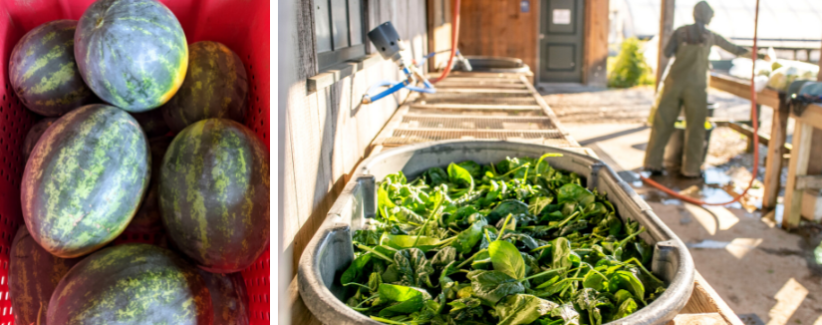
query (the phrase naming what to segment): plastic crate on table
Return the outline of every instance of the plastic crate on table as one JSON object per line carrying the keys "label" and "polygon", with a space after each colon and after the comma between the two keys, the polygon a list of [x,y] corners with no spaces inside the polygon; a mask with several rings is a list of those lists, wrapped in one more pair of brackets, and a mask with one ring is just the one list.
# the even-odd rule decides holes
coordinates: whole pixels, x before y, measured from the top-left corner
{"label": "plastic crate on table", "polygon": [[[29,129],[36,120],[36,116],[23,107],[9,85],[8,76],[8,63],[11,51],[21,37],[30,30],[46,22],[59,19],[78,19],[94,0],[0,0],[0,49],[2,53],[0,68],[0,144],[0,325],[14,325],[14,320],[8,288],[9,253],[12,240],[19,226],[23,225],[20,201],[20,183],[25,165],[20,148]],[[266,0],[161,0],[177,17],[185,31],[188,43],[206,40],[221,42],[238,54],[244,62],[249,77],[249,107],[245,122],[269,148],[268,134],[270,117],[269,69],[270,65],[270,2]],[[249,317],[253,325],[270,324],[270,254],[267,250],[254,265],[241,273],[248,287]],[[153,241],[156,234],[131,234],[122,235],[115,243]]]}

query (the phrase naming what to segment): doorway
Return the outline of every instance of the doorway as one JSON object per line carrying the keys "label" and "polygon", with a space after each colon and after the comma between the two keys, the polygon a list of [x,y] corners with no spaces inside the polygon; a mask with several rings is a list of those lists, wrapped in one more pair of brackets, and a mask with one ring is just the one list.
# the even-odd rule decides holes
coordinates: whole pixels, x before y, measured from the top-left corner
{"label": "doorway", "polygon": [[584,32],[584,0],[541,0],[539,40],[540,59],[538,77],[539,82],[549,82],[582,83],[582,68]]}

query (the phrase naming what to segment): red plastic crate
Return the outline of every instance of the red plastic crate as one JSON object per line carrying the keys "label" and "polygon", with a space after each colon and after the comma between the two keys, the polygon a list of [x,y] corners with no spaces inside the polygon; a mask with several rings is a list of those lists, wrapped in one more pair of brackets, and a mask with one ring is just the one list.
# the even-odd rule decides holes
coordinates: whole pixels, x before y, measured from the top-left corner
{"label": "red plastic crate", "polygon": [[[36,116],[23,107],[9,86],[8,75],[8,63],[10,54],[19,39],[28,31],[46,22],[59,19],[78,19],[93,0],[0,0],[0,48],[2,52],[0,68],[0,94],[2,98],[0,107],[0,325],[14,325],[8,288],[8,268],[10,245],[19,225],[23,225],[19,190],[25,163],[21,155],[20,147],[29,129],[36,120]],[[222,42],[243,58],[249,78],[249,109],[245,122],[270,149],[268,134],[270,117],[269,101],[270,41],[270,2],[266,0],[160,0],[174,12],[184,29],[189,43],[206,40]],[[251,324],[270,324],[270,254],[267,250],[254,265],[242,273],[248,288]],[[153,234],[126,234],[116,242],[144,242],[153,240]]]}

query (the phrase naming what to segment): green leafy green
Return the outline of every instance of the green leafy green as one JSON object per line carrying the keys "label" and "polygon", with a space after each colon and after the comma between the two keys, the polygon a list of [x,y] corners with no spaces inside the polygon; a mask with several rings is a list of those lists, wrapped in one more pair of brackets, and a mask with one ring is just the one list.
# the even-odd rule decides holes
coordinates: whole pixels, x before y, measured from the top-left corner
{"label": "green leafy green", "polygon": [[653,247],[639,238],[646,230],[637,221],[620,219],[605,193],[584,188],[585,180],[574,174],[554,169],[551,165],[553,152],[535,159],[528,157],[507,158],[495,164],[481,165],[470,160],[428,169],[410,182],[401,172],[385,176],[377,188],[378,213],[364,228],[351,233],[356,257],[338,279],[346,287],[344,301],[351,308],[382,323],[404,325],[470,325],[493,324],[564,325],[602,325],[629,315],[658,298],[665,290],[666,284],[648,270],[653,259]]}
{"label": "green leafy green", "polygon": [[473,295],[477,297],[492,306],[509,294],[523,293],[525,290],[524,286],[514,278],[503,272],[497,271],[477,271],[477,273],[468,276],[471,281],[473,291]]}
{"label": "green leafy green", "polygon": [[515,246],[509,242],[497,240],[491,243],[488,249],[489,253],[494,269],[504,273],[515,279],[522,279],[525,275],[525,265],[524,260]]}
{"label": "green leafy green", "polygon": [[423,306],[426,295],[429,300],[431,295],[421,289],[405,286],[386,284],[380,284],[378,291],[380,299],[390,302],[396,302],[381,310],[379,314],[381,316],[391,316],[396,314],[411,313],[420,310]]}
{"label": "green leafy green", "polygon": [[524,294],[516,294],[507,297],[505,302],[496,305],[495,309],[500,320],[498,325],[512,325],[529,324],[541,317],[548,314],[558,306],[556,303],[536,297],[532,295]]}

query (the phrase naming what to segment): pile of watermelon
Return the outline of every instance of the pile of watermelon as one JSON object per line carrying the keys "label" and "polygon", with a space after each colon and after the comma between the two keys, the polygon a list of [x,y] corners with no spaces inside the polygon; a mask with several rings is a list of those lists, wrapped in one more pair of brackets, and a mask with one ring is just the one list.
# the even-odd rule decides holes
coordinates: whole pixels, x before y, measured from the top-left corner
{"label": "pile of watermelon", "polygon": [[[155,0],[98,0],[85,11],[79,21],[63,20],[48,22],[28,32],[13,49],[9,64],[9,80],[23,105],[41,117],[20,146],[27,161],[21,185],[21,199],[25,227],[19,228],[10,251],[9,286],[16,324],[199,324],[248,324],[246,287],[239,272],[251,266],[269,246],[270,212],[269,156],[267,146],[242,123],[248,106],[248,78],[240,57],[223,44],[207,41],[188,44],[183,29],[171,10]],[[155,242],[114,245],[112,241],[125,234],[161,234]]]}

